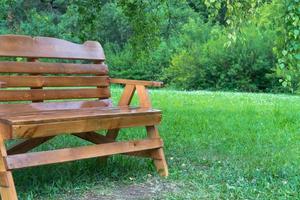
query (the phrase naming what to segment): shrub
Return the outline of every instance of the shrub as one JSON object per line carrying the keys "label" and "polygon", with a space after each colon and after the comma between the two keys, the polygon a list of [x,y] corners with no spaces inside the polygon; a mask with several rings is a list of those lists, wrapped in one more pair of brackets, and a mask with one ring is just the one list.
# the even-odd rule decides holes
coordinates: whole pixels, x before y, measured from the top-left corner
{"label": "shrub", "polygon": [[[238,34],[235,42],[228,46],[228,32],[217,29],[218,27],[207,29],[205,24],[200,24],[187,32],[183,33],[184,45],[180,51],[172,57],[172,64],[165,72],[166,79],[170,81],[170,84],[180,88],[189,90],[202,89],[218,90],[223,89],[227,90],[250,91],[273,91],[278,84],[276,78],[270,75],[273,71],[275,65],[276,59],[272,49],[274,42],[275,33],[271,31],[263,31],[254,26],[243,27]],[[209,35],[203,39],[195,40],[195,35],[199,34],[199,39],[204,35]],[[205,34],[202,30],[206,30]]]}

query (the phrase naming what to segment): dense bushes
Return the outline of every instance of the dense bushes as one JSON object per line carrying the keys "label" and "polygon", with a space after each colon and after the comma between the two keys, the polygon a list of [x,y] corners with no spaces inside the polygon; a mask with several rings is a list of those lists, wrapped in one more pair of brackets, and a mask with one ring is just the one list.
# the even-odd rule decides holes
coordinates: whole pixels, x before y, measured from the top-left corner
{"label": "dense bushes", "polygon": [[276,58],[272,50],[275,34],[271,31],[265,31],[259,30],[252,26],[242,28],[240,33],[237,34],[237,39],[234,43],[228,44],[228,33],[218,27],[210,27],[206,24],[196,24],[193,20],[183,29],[187,31],[179,38],[184,38],[183,45],[180,51],[172,57],[171,66],[166,69],[166,79],[175,86],[184,89],[218,89],[248,91],[270,91],[274,89],[279,85],[277,79],[272,75],[276,61]]}
{"label": "dense bushes", "polygon": [[[9,33],[58,37],[81,43],[86,40],[99,40],[106,51],[107,62],[110,66],[112,76],[126,78],[153,80],[163,80],[168,86],[188,90],[204,89],[215,90],[258,91],[276,92],[283,91],[278,75],[283,72],[276,68],[277,58],[284,45],[284,26],[273,20],[281,17],[274,17],[278,12],[282,15],[284,7],[280,0],[264,1],[252,8],[251,14],[241,14],[244,18],[244,23],[237,23],[238,27],[233,31],[231,26],[233,18],[228,16],[229,5],[218,0],[215,4],[207,4],[212,1],[180,0],[126,1],[122,0],[109,1],[99,0],[84,1],[74,0],[63,1],[59,0],[48,1],[0,0],[0,34]],[[211,19],[212,6],[219,9],[214,12],[215,18]],[[240,16],[235,12],[234,17]],[[245,8],[253,5],[247,4]],[[234,6],[239,6],[235,1]]]}

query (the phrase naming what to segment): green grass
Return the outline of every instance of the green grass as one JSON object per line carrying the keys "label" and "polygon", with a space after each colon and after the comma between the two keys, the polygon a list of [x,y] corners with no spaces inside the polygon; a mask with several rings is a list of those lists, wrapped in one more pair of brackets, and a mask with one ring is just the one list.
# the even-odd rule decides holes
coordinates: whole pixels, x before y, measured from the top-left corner
{"label": "green grass", "polygon": [[[164,195],[163,199],[300,199],[300,97],[281,95],[213,92],[182,92],[162,90],[151,91],[154,107],[163,109],[163,120],[159,128],[161,134],[165,142],[165,151],[169,166],[170,176],[164,181],[177,187],[176,191],[168,192]],[[149,160],[116,156],[110,159],[107,166],[102,166],[94,159],[27,169],[19,170],[14,173],[17,189],[21,199],[56,199],[65,196],[67,200],[68,195],[79,194],[97,188],[98,192],[104,193],[112,187],[117,190],[119,186],[143,183],[151,177],[158,178],[153,166]],[[75,138],[66,136],[57,138],[41,147],[41,149],[80,145],[85,143]],[[141,128],[124,130],[120,133],[120,139],[139,138],[145,136],[145,130]],[[115,102],[120,95],[121,89],[112,89]]]}

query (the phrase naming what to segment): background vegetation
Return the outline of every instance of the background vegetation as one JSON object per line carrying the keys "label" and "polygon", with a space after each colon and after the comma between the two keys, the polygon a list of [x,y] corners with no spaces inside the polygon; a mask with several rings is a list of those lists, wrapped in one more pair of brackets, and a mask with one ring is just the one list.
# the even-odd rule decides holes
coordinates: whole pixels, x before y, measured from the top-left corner
{"label": "background vegetation", "polygon": [[[112,76],[137,79],[163,80],[171,87],[178,89],[193,90],[199,89],[262,92],[299,92],[300,74],[299,31],[300,0],[123,0],[0,0],[0,35],[8,33],[57,37],[80,43],[87,40],[99,40],[105,49]],[[150,160],[115,156],[110,159],[107,167],[103,167],[94,159],[20,170],[15,171],[14,176],[18,191],[21,199],[77,199],[148,199],[222,199],[300,199],[300,150],[299,146],[300,110],[299,96],[264,94],[253,94],[225,92],[190,92],[170,90],[150,90],[154,107],[162,109],[164,113],[163,123],[159,128],[165,143],[165,151],[171,175],[168,179],[159,179]],[[64,135],[40,146],[38,150],[52,149],[73,146],[87,145],[87,143]],[[120,140],[145,136],[145,129],[122,130]],[[114,102],[118,102],[121,92],[121,88],[112,88]]]}
{"label": "background vegetation", "polygon": [[125,78],[163,80],[172,88],[194,90],[198,89],[265,92],[298,92],[300,79],[300,44],[300,19],[300,0],[251,0],[247,1],[213,0],[99,0],[81,1],[75,0],[0,0],[0,34],[9,33],[58,37],[81,43],[86,40],[99,40],[105,49],[112,76]]}

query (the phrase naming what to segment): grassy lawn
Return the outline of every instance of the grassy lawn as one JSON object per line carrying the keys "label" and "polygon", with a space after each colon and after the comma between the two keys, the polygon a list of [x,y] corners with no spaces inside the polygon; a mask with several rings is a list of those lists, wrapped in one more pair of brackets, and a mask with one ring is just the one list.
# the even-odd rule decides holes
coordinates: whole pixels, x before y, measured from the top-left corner
{"label": "grassy lawn", "polygon": [[[300,199],[300,97],[280,95],[212,92],[182,92],[162,90],[158,91],[151,91],[154,107],[163,110],[163,121],[159,129],[165,143],[165,151],[169,166],[170,176],[166,179],[158,177],[151,162],[146,159],[138,159],[129,157],[115,156],[110,159],[107,166],[101,165],[97,159],[93,159],[56,165],[52,165],[15,171],[14,175],[17,188],[21,199],[113,199],[174,199]],[[87,144],[76,138],[63,136],[59,137],[44,145],[39,149],[62,147],[66,145],[71,146]],[[119,139],[140,138],[146,134],[144,128],[122,130]],[[116,101],[122,90],[113,88],[113,95]]]}

